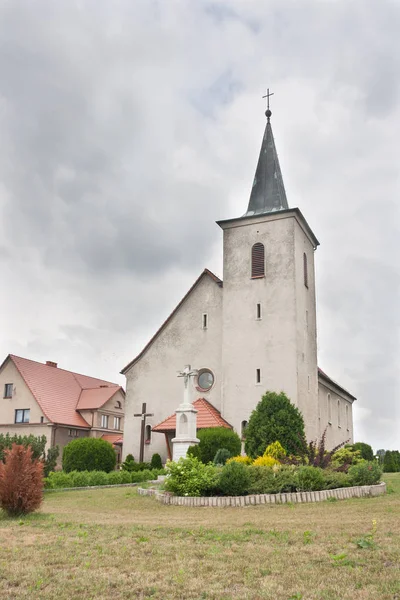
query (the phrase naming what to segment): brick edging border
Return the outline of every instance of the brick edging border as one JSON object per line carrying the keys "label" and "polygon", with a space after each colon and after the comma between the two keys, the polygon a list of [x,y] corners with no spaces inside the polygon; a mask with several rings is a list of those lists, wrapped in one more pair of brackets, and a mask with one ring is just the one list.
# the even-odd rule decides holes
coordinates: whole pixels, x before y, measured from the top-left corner
{"label": "brick edging border", "polygon": [[379,496],[386,493],[386,483],[382,482],[378,485],[358,486],[311,492],[280,493],[274,494],[264,494],[243,496],[193,497],[180,497],[172,495],[167,492],[163,492],[153,488],[138,488],[139,495],[155,496],[156,500],[164,504],[194,507],[226,507],[230,506],[239,507],[251,505],[292,503],[298,503],[321,502],[333,497],[339,500],[353,498]]}

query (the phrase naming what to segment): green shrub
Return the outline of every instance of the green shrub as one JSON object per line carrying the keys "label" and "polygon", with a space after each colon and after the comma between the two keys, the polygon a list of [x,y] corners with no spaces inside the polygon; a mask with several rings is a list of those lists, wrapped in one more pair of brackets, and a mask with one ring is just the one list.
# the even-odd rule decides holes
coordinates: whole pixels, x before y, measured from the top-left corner
{"label": "green shrub", "polygon": [[56,467],[57,463],[57,460],[59,456],[59,447],[58,445],[48,449],[46,459],[45,457],[44,464],[44,474],[46,478],[49,474],[49,473],[54,471]]}
{"label": "green shrub", "polygon": [[136,465],[135,460],[132,454],[128,454],[126,457],[125,461],[122,463],[121,468],[122,470],[130,472],[136,471]]}
{"label": "green shrub", "polygon": [[125,483],[122,479],[122,474],[127,475],[129,479],[128,483],[132,482],[131,481],[131,477],[129,473],[122,471],[113,471],[107,474],[107,479],[108,485],[115,485]]}
{"label": "green shrub", "polygon": [[297,488],[296,467],[290,466],[282,466],[275,474],[275,493],[285,493],[296,492]]}
{"label": "green shrub", "polygon": [[88,478],[89,484],[87,485],[94,486],[98,486],[107,485],[108,483],[108,473],[103,471],[98,470],[94,470],[88,473],[89,477]]}
{"label": "green shrub", "polygon": [[205,465],[195,457],[188,457],[182,458],[177,462],[167,462],[166,466],[167,478],[165,482],[165,489],[179,496],[195,496],[208,495],[215,488],[218,478],[217,471],[215,467],[209,464]]}
{"label": "green shrub", "polygon": [[[126,471],[119,471],[118,473],[120,476],[120,483],[123,484],[131,483],[132,481],[132,475],[130,472]],[[113,474],[111,473],[110,473],[109,476]]]}
{"label": "green shrub", "polygon": [[384,472],[400,472],[400,456],[398,451],[393,451],[387,450],[384,456],[383,463],[383,468]]}
{"label": "green shrub", "polygon": [[113,446],[108,442],[100,438],[81,438],[72,441],[65,446],[63,450],[63,457],[62,459],[63,469],[66,473],[73,471],[99,471],[110,472],[115,468],[116,462],[116,455]]}
{"label": "green shrub", "polygon": [[349,478],[347,473],[334,471],[327,469],[323,471],[325,483],[323,489],[335,489],[344,487],[348,487],[350,485]]}
{"label": "green shrub", "polygon": [[271,467],[261,466],[250,466],[248,471],[250,480],[249,489],[249,494],[265,494],[276,493],[276,479],[274,471]]}
{"label": "green shrub", "polygon": [[196,446],[189,448],[188,455],[189,456],[195,457],[205,464],[212,462],[218,450],[221,448],[227,449],[231,454],[233,456],[240,454],[241,448],[241,441],[238,435],[231,429],[223,427],[219,427],[215,428],[211,428],[201,429],[197,431],[197,436],[200,441]]}
{"label": "green shrub", "polygon": [[47,442],[46,436],[36,436],[32,435],[26,436],[15,434],[13,435],[7,434],[0,434],[0,461],[4,461],[4,451],[7,449],[11,449],[13,444],[22,445],[25,447],[30,446],[32,451],[32,459],[44,459],[46,442]]}
{"label": "green shrub", "polygon": [[222,466],[226,464],[227,460],[232,457],[232,455],[230,451],[224,448],[220,448],[217,452],[213,460],[214,465]]}
{"label": "green shrub", "polygon": [[45,487],[48,489],[56,489],[67,488],[72,487],[72,482],[70,474],[68,474],[62,471],[55,472],[51,472],[47,478]]}
{"label": "green shrub", "polygon": [[350,445],[346,445],[345,447],[341,448],[335,452],[332,456],[331,462],[329,466],[334,469],[345,468],[346,472],[351,465],[359,463],[362,459],[360,450],[354,449],[354,447]]}
{"label": "green shrub", "polygon": [[368,461],[373,461],[374,459],[374,455],[372,447],[368,444],[361,442],[357,442],[350,447],[355,451],[359,451],[360,453],[361,458]]}
{"label": "green shrub", "polygon": [[304,430],[304,421],[300,412],[290,401],[285,393],[266,392],[251,415],[246,430],[246,437],[245,444],[246,454],[254,458],[263,455],[267,447],[278,440],[288,455],[292,454],[295,455],[304,450],[306,444]]}
{"label": "green shrub", "polygon": [[382,470],[378,463],[374,461],[374,462],[363,461],[359,463],[350,467],[348,473],[350,485],[354,486],[371,485],[379,483],[382,474]]}
{"label": "green shrub", "polygon": [[151,462],[150,464],[152,469],[161,469],[162,467],[162,463],[161,456],[157,453],[156,453],[152,455]]}
{"label": "green shrub", "polygon": [[218,483],[218,487],[224,495],[233,496],[246,495],[248,492],[250,484],[250,480],[249,467],[241,463],[235,462],[230,462],[223,467]]}
{"label": "green shrub", "polygon": [[297,491],[318,491],[324,489],[325,483],[325,479],[323,474],[323,470],[317,467],[307,466],[300,466],[297,470],[295,475],[297,486]]}
{"label": "green shrub", "polygon": [[85,487],[91,485],[90,483],[89,472],[87,471],[73,471],[69,473],[69,475],[71,483],[71,487]]}

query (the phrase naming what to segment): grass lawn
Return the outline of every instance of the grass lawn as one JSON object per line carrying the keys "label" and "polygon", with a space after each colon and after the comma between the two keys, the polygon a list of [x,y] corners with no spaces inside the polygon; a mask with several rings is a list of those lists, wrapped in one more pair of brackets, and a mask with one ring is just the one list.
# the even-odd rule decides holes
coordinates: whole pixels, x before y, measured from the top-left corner
{"label": "grass lawn", "polygon": [[[300,505],[262,506],[242,508],[187,508],[161,505],[152,498],[138,496],[134,488],[47,493],[41,513],[21,519],[8,519],[0,511],[0,599],[55,599],[59,600],[148,598],[157,599],[187,599],[356,600],[400,600],[400,474],[384,476],[391,492],[384,497]],[[377,532],[369,538],[375,520]]]}

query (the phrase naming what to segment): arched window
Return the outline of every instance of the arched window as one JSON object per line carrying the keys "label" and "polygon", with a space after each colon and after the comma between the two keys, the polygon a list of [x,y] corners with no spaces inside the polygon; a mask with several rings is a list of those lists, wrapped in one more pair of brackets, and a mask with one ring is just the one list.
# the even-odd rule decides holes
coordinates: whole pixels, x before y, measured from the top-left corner
{"label": "arched window", "polygon": [[146,425],[145,430],[145,442],[146,444],[150,444],[151,442],[151,425]]}
{"label": "arched window", "polygon": [[338,399],[337,406],[338,416],[337,414],[338,422],[338,427],[341,427],[341,420],[340,416],[341,418],[340,411],[340,402]]}
{"label": "arched window", "polygon": [[252,260],[251,269],[251,277],[254,278],[265,277],[265,249],[263,244],[258,242],[253,245],[252,249],[252,253],[251,262]]}
{"label": "arched window", "polygon": [[308,289],[308,261],[306,253],[304,253],[303,256],[303,260],[304,278],[304,284]]}
{"label": "arched window", "polygon": [[328,392],[327,398],[328,406],[328,423],[331,424],[332,422],[332,413],[331,400],[331,396]]}
{"label": "arched window", "polygon": [[121,401],[117,400],[116,403],[115,408],[121,409],[122,407]]}
{"label": "arched window", "polygon": [[242,421],[241,424],[241,437],[242,441],[245,440],[246,434],[246,430],[248,423],[247,421]]}

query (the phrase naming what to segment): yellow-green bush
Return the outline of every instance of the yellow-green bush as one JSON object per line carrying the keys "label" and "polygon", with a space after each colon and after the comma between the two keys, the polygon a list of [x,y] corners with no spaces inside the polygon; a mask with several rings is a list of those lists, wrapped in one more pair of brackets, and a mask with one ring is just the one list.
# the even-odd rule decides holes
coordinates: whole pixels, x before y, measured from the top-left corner
{"label": "yellow-green bush", "polygon": [[269,445],[266,449],[264,453],[264,456],[269,456],[274,458],[279,461],[282,458],[286,456],[286,452],[282,445],[281,445],[279,441],[275,441],[275,442]]}
{"label": "yellow-green bush", "polygon": [[252,464],[255,466],[261,466],[272,467],[275,465],[280,464],[278,460],[275,458],[271,456],[267,455],[262,455],[264,456],[260,456],[254,460]]}
{"label": "yellow-green bush", "polygon": [[235,462],[248,465],[252,464],[252,460],[251,457],[239,455],[237,456],[235,456],[227,460],[227,463],[231,462]]}

